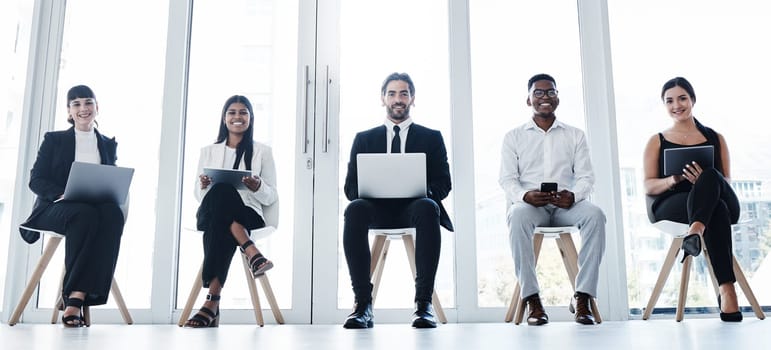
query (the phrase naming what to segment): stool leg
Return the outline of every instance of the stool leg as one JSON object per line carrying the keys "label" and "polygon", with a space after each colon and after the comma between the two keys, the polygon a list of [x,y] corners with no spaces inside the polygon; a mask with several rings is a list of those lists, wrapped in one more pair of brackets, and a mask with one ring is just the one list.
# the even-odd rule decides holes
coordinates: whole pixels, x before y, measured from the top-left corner
{"label": "stool leg", "polygon": [[[509,308],[509,310],[506,317],[509,318],[509,313],[513,312],[515,316],[514,317],[514,321],[515,325],[519,325],[522,321],[524,316],[525,305],[523,300],[521,298],[521,286],[518,280],[515,286],[515,288]],[[539,258],[544,236],[542,233],[534,233],[533,240],[534,258],[536,266]]]}
{"label": "stool leg", "polygon": [[648,302],[642,317],[643,320],[648,320],[662,291],[666,281],[670,273],[682,243],[683,238],[675,238],[672,243],[666,257],[659,274],[656,284],[655,284]]}
{"label": "stool leg", "polygon": [[679,322],[683,320],[685,302],[687,297],[687,291],[689,282],[690,270],[690,266],[694,257],[688,256],[684,262],[682,268],[681,278],[680,285],[680,289],[678,299],[676,314],[676,321]]}
{"label": "stool leg", "polygon": [[262,327],[264,326],[264,318],[263,318],[261,305],[254,277],[251,271],[248,261],[245,254],[241,254],[246,279],[250,294],[256,321],[259,326]]}
{"label": "stool leg", "polygon": [[121,292],[115,279],[116,278],[112,278],[111,292],[115,300],[122,317],[125,323],[129,325],[133,324],[133,320],[129,312]]}
{"label": "stool leg", "polygon": [[192,285],[191,291],[188,298],[184,308],[181,314],[178,322],[178,326],[181,327],[183,326],[190,315],[193,307],[193,305],[198,296],[203,285],[202,280],[202,276],[203,262],[200,268]]}
{"label": "stool leg", "polygon": [[520,286],[517,281],[506,315],[504,321],[508,323],[512,321],[519,305],[521,304],[520,291]]}
{"label": "stool leg", "polygon": [[19,320],[24,310],[36,288],[43,274],[58,246],[61,241],[62,237],[53,237],[49,239],[44,251],[29,281],[22,294],[20,299],[9,320],[8,323],[11,326],[15,325]]}
{"label": "stool leg", "polygon": [[284,324],[285,322],[281,313],[271,286],[266,273],[258,277],[261,283],[263,290],[268,301],[270,305],[275,319],[278,324]]}
{"label": "stool leg", "polygon": [[711,259],[709,256],[708,252],[704,248],[703,252],[706,264],[708,268],[710,280],[712,284],[716,297],[720,295],[719,292],[719,286],[715,276],[714,270],[711,263]]}
{"label": "stool leg", "polygon": [[66,273],[66,267],[62,265],[61,274],[60,278],[57,291],[58,291],[54,305],[54,307],[52,311],[51,324],[56,324],[58,320],[58,316],[60,309],[64,311],[65,307],[64,302],[62,294],[63,286],[63,280]]}
{"label": "stool leg", "polygon": [[371,282],[373,286],[371,294],[373,306],[374,304],[378,293],[386,258],[387,258],[390,242],[384,235],[377,235],[374,242],[371,259]]}
{"label": "stool leg", "polygon": [[570,233],[561,233],[556,240],[557,245],[562,257],[564,266],[566,270],[572,288],[575,292],[575,281],[578,271],[577,252]]}
{"label": "stool leg", "polygon": [[765,319],[765,315],[748,283],[748,282],[739,264],[734,255],[733,260],[733,267],[734,273],[738,283],[742,290],[745,296],[749,302],[757,318],[762,320]]}
{"label": "stool leg", "polygon": [[[402,239],[407,255],[410,266],[412,272],[413,280],[416,278],[416,270],[415,247],[414,238],[410,234],[406,234],[402,235]],[[441,323],[445,324],[447,323],[447,319],[440,302],[437,294],[435,289],[432,294],[432,300],[433,306],[438,318]]]}

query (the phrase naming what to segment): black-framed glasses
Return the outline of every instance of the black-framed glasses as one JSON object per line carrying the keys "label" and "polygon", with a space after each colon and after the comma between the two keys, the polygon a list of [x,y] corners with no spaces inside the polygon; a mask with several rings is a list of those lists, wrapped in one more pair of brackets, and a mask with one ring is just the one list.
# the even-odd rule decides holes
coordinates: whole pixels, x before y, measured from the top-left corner
{"label": "black-framed glasses", "polygon": [[533,96],[537,98],[540,98],[545,96],[545,95],[551,98],[557,97],[558,95],[558,90],[554,89],[544,90],[540,89],[537,89],[533,90]]}

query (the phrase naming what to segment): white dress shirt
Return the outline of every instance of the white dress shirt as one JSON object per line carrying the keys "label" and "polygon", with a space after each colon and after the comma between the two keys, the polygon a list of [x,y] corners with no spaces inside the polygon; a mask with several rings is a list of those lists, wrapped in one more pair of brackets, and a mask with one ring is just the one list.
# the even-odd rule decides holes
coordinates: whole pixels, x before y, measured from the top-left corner
{"label": "white dress shirt", "polygon": [[77,129],[74,129],[75,133],[75,161],[98,164],[101,163],[100,153],[99,153],[96,136],[93,128],[89,131],[81,131]]}
{"label": "white dress shirt", "polygon": [[409,128],[413,122],[412,123],[411,117],[406,119],[399,124],[393,123],[390,119],[386,119],[384,123],[386,127],[387,131],[386,146],[386,153],[391,153],[391,146],[392,140],[395,134],[393,128],[396,124],[401,128],[399,133],[401,145],[401,153],[405,153],[405,146]]}
{"label": "white dress shirt", "polygon": [[594,176],[584,131],[556,120],[547,131],[542,131],[531,118],[529,122],[508,132],[504,139],[502,150],[499,182],[510,202],[523,202],[526,191],[539,190],[541,182],[556,182],[558,186],[558,191],[567,190],[574,193],[576,203],[587,198],[592,190],[594,182]]}

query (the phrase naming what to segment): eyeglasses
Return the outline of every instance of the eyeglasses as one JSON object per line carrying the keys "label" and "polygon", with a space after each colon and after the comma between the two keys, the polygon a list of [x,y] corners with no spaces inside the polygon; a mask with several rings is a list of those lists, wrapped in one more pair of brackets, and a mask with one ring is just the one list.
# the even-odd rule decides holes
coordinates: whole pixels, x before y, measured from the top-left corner
{"label": "eyeglasses", "polygon": [[557,97],[558,95],[558,90],[554,89],[544,90],[540,89],[537,89],[533,90],[533,96],[537,98],[540,98],[545,96],[545,95],[551,98]]}

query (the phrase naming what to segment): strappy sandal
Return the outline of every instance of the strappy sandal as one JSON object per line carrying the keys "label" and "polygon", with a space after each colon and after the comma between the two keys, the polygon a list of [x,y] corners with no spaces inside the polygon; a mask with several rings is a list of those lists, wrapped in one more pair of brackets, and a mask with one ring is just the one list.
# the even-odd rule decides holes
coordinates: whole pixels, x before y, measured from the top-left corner
{"label": "strappy sandal", "polygon": [[[274,264],[260,253],[259,252],[253,256],[249,260],[249,265],[252,272],[254,279],[262,275],[267,271],[273,268]],[[254,242],[252,240],[248,240],[244,243],[240,247],[242,254],[246,255],[246,249],[250,246],[254,245]]]}
{"label": "strappy sandal", "polygon": [[85,326],[85,321],[82,315],[82,308],[84,303],[84,299],[74,298],[66,298],[64,305],[65,311],[67,307],[76,307],[80,310],[78,314],[71,315],[67,316],[62,315],[62,322],[65,328],[77,328]]}
{"label": "strappy sandal", "polygon": [[[217,308],[216,313],[210,309],[206,307],[201,307],[198,312],[192,317],[185,322],[184,327],[191,328],[201,328],[218,327],[220,313],[218,304]],[[206,298],[207,301],[218,301],[222,298],[218,295],[214,295],[208,294]]]}

